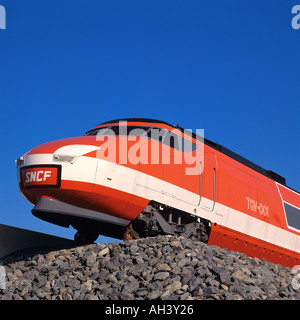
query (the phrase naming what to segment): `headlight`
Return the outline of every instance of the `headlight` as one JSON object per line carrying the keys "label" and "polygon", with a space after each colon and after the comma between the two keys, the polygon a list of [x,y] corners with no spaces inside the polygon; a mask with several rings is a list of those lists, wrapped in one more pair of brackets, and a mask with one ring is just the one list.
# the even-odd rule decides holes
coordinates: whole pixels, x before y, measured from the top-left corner
{"label": "headlight", "polygon": [[22,156],[16,160],[15,161],[16,167],[20,167],[19,166],[24,164],[24,156]]}
{"label": "headlight", "polygon": [[54,154],[53,157],[53,162],[63,162],[72,163],[70,164],[74,163],[78,156],[70,155],[58,154]]}

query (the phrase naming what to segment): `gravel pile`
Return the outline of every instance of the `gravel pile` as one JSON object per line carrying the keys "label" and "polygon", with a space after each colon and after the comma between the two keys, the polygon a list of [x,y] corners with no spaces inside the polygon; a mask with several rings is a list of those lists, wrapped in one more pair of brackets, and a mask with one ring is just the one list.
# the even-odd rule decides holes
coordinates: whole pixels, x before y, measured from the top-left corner
{"label": "gravel pile", "polygon": [[6,277],[6,288],[0,291],[0,299],[45,299],[50,300],[89,299],[100,300],[109,299],[116,300],[120,299],[175,300],[213,299],[221,300],[262,299],[300,299],[300,290],[293,289],[291,282],[295,276],[290,269],[255,258],[250,258],[243,254],[183,238],[177,238],[169,236],[158,237],[117,243],[95,244],[52,251],[37,251],[29,250],[20,252],[8,257],[0,262],[5,269]]}

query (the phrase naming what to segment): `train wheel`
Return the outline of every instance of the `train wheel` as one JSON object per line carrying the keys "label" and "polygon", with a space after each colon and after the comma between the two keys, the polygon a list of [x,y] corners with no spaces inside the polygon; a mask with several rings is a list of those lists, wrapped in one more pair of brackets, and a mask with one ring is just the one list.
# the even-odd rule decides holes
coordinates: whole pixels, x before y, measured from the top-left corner
{"label": "train wheel", "polygon": [[84,229],[82,230],[78,230],[75,235],[74,238],[75,243],[78,244],[88,244],[92,243],[98,239],[99,233],[94,231]]}
{"label": "train wheel", "polygon": [[188,224],[185,226],[187,230],[186,234],[184,233],[181,235],[186,236],[191,239],[196,241],[200,241],[206,243],[208,242],[210,231],[209,221],[203,219],[201,222],[193,223]]}

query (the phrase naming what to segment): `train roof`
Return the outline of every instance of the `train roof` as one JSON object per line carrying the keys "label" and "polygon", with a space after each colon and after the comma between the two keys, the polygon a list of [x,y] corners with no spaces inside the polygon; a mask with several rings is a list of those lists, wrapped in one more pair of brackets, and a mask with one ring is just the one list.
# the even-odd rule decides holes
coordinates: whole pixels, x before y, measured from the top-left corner
{"label": "train roof", "polygon": [[[286,186],[286,179],[278,174],[271,170],[267,170],[261,167],[247,159],[243,157],[221,145],[205,138],[204,139],[204,143],[209,146],[218,151],[243,164],[252,169],[260,173],[277,182]],[[155,119],[143,118],[124,118],[120,119],[116,119],[101,123],[101,125],[106,124],[115,123],[120,121],[135,122],[155,123],[160,124],[158,123],[164,124],[177,129],[191,136],[195,139],[203,142],[203,137],[199,136],[194,133],[187,130],[183,128],[178,125],[173,125],[167,122]]]}

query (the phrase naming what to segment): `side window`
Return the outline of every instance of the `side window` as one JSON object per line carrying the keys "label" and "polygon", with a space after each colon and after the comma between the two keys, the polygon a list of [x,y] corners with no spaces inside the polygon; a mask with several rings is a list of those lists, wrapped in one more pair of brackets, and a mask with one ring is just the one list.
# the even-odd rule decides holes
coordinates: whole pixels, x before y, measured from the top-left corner
{"label": "side window", "polygon": [[164,137],[162,143],[169,146],[174,149],[182,151],[182,138],[176,134],[169,131],[168,131],[166,135]]}
{"label": "side window", "polygon": [[148,128],[136,127],[129,127],[128,137],[129,136],[134,136],[141,137],[146,136],[147,138],[147,134],[145,129],[146,129]]}
{"label": "side window", "polygon": [[196,150],[200,147],[198,145],[187,139],[183,138],[182,139],[182,151],[185,152],[191,152]]}
{"label": "side window", "polygon": [[184,138],[180,136],[175,133],[168,131],[168,132],[164,137],[163,141],[161,142],[173,148],[182,152],[191,152],[196,150],[197,148],[198,150],[198,145],[189,140]]}
{"label": "side window", "polygon": [[300,230],[300,209],[287,203],[288,202],[283,202],[284,206],[285,213],[287,220],[288,225],[293,228],[299,230]]}
{"label": "side window", "polygon": [[158,128],[150,128],[147,133],[149,138],[157,141],[162,143],[164,138],[168,131],[169,130]]}

